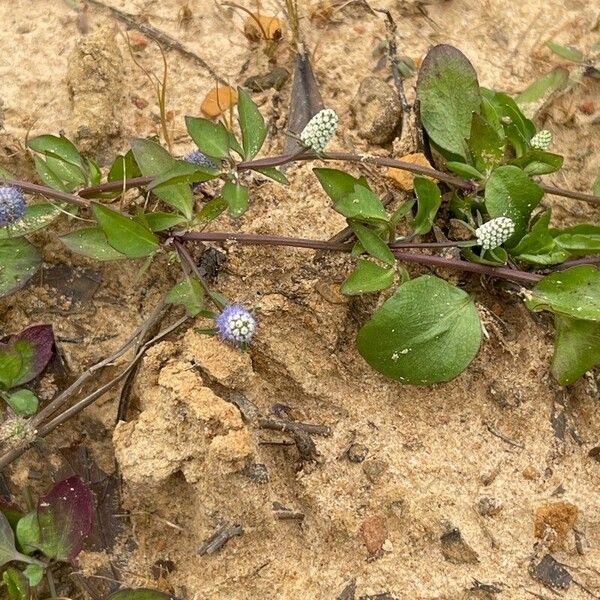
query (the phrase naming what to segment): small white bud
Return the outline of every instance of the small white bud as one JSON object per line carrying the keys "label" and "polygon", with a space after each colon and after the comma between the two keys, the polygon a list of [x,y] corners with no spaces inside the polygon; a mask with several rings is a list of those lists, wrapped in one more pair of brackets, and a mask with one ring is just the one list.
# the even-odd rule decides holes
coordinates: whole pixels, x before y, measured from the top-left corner
{"label": "small white bud", "polygon": [[548,130],[542,130],[538,132],[531,138],[530,143],[531,147],[545,151],[549,149],[552,143],[553,139],[552,133]]}
{"label": "small white bud", "polygon": [[509,217],[497,217],[481,225],[475,232],[476,237],[479,244],[485,250],[492,250],[500,246],[512,236],[515,230],[515,224]]}
{"label": "small white bud", "polygon": [[338,122],[338,117],[334,110],[330,109],[323,109],[311,118],[303,130],[300,135],[300,139],[305,147],[318,153],[322,152],[334,136]]}

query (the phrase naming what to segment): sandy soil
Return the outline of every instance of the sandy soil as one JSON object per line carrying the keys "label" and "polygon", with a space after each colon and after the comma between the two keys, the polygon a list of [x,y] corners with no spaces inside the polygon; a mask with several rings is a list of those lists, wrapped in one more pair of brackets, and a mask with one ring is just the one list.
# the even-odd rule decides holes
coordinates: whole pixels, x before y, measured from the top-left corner
{"label": "sandy soil", "polygon": [[[356,598],[389,592],[388,598],[428,600],[490,598],[525,599],[555,597],[530,576],[530,569],[549,549],[579,582],[560,594],[574,600],[600,596],[600,465],[586,454],[599,441],[600,413],[596,380],[588,377],[566,391],[555,385],[547,372],[553,344],[548,320],[531,318],[515,293],[468,279],[467,284],[485,315],[489,336],[471,369],[451,383],[425,388],[397,385],[370,371],[353,348],[354,334],[378,299],[348,301],[336,290],[350,262],[301,250],[227,246],[228,260],[215,285],[227,296],[255,307],[261,319],[257,345],[244,356],[188,328],[150,350],[137,377],[129,420],[114,427],[118,393],[108,394],[72,423],[49,438],[45,457],[61,446],[83,441],[101,467],[112,472],[116,460],[123,478],[123,508],[129,541],[119,545],[110,559],[120,564],[124,583],[161,588],[186,599],[334,599],[355,579]],[[27,177],[33,173],[22,146],[26,133],[64,132],[104,165],[134,137],[159,133],[159,117],[153,90],[128,53],[123,25],[94,5],[80,15],[60,0],[5,0],[0,3],[0,69],[4,115],[0,162]],[[442,41],[456,45],[473,61],[483,85],[516,93],[560,61],[542,47],[549,38],[588,50],[598,39],[598,5],[582,0],[510,3],[503,0],[407,2],[379,0],[376,5],[391,9],[399,25],[399,52],[419,62],[429,46]],[[67,254],[53,235],[44,235],[46,261],[93,267],[103,280],[93,299],[68,308],[47,283],[40,281],[0,303],[0,327],[11,332],[32,322],[52,321],[68,368],[75,374],[116,349],[150,311],[177,275],[164,260],[140,277],[137,265],[123,264],[103,268]],[[302,24],[325,102],[341,115],[341,128],[333,148],[389,153],[393,146],[372,147],[359,137],[349,107],[363,77],[388,75],[385,69],[375,72],[375,49],[385,35],[384,23],[355,2],[329,13],[314,2],[305,4]],[[267,59],[242,34],[242,17],[208,0],[106,0],[107,4],[137,16],[185,44],[234,85],[267,70]],[[256,192],[250,212],[237,224],[223,216],[215,227],[326,238],[345,226],[305,166],[289,169],[290,189],[264,183]],[[598,84],[588,79],[545,109],[536,119],[555,133],[556,151],[565,154],[565,169],[550,182],[586,191],[600,171],[598,144]],[[199,114],[200,101],[214,83],[208,72],[175,50],[169,50],[168,110],[177,154],[192,148],[182,121],[185,114]],[[243,393],[267,416],[278,403],[292,407],[294,418],[331,427],[331,437],[316,437],[316,460],[303,460],[294,446],[266,444],[291,438],[244,421],[230,400],[234,392]],[[266,152],[280,150],[290,84],[255,96],[276,134],[268,139]],[[571,200],[547,197],[558,223],[598,218],[597,210]],[[199,556],[196,550],[220,525],[241,523],[244,533],[211,556]],[[33,450],[16,465],[12,483],[33,485],[46,460]],[[161,56],[155,46],[132,33],[137,60],[159,73]],[[276,519],[273,502],[304,514],[303,521]],[[277,63],[292,70],[292,52],[284,42],[277,54]],[[554,523],[560,537],[542,543],[543,522]],[[107,559],[90,552],[81,562],[88,572]],[[499,586],[501,593],[473,589],[474,580]],[[160,578],[152,567],[158,561],[173,561]],[[382,192],[390,183],[373,169],[374,182]],[[592,115],[580,109],[592,101]],[[278,9],[264,0],[263,11]]]}

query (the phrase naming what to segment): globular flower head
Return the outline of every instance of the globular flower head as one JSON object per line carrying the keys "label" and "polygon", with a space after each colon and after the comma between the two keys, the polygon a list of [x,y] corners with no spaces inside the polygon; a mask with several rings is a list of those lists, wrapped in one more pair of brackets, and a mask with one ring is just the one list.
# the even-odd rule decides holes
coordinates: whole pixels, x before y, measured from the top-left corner
{"label": "globular flower head", "polygon": [[218,169],[219,165],[216,160],[208,156],[198,149],[196,149],[184,157],[186,161],[202,167],[213,169]]}
{"label": "globular flower head", "polygon": [[11,416],[0,424],[0,447],[7,449],[13,448],[26,441],[34,441],[36,432],[28,420],[20,416]]}
{"label": "globular flower head", "polygon": [[338,117],[334,110],[330,109],[323,109],[313,116],[304,128],[300,135],[300,140],[304,146],[318,153],[322,152],[333,137],[335,133],[338,123]]}
{"label": "globular flower head", "polygon": [[512,236],[515,230],[515,225],[511,218],[505,217],[497,217],[481,225],[475,232],[476,237],[479,244],[485,250],[492,250],[500,246]]}
{"label": "globular flower head", "polygon": [[548,130],[542,130],[538,132],[531,138],[530,143],[531,147],[545,151],[549,149],[552,143],[553,139],[552,133]]}
{"label": "globular flower head", "polygon": [[13,224],[24,216],[27,205],[23,193],[18,187],[3,185],[0,188],[0,227]]}
{"label": "globular flower head", "polygon": [[253,315],[241,305],[234,304],[226,307],[216,319],[216,325],[221,339],[243,348],[249,345],[256,330],[256,321]]}

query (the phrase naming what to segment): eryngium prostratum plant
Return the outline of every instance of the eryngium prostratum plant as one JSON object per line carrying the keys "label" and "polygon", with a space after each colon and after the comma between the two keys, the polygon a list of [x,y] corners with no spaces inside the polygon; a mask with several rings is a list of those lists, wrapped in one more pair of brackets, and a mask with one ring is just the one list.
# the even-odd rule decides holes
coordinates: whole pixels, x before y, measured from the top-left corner
{"label": "eryngium prostratum plant", "polygon": [[[129,152],[116,159],[106,175],[65,137],[45,135],[28,140],[43,186],[19,182],[24,193],[42,193],[53,201],[23,203],[13,190],[4,192],[5,211],[0,236],[0,295],[11,293],[30,279],[42,263],[39,253],[26,237],[60,217],[67,206],[95,224],[76,228],[60,238],[69,250],[102,261],[144,258],[146,269],[165,269],[166,261],[154,266],[159,255],[177,253],[182,273],[165,299],[185,306],[189,314],[200,319],[200,330],[243,348],[261,338],[253,316],[234,302],[243,302],[244,292],[229,300],[210,287],[198,266],[195,244],[235,240],[239,243],[283,245],[351,253],[356,265],[340,288],[345,295],[376,294],[386,290],[388,298],[361,327],[357,340],[358,351],[374,369],[402,383],[425,384],[448,381],[464,371],[480,350],[482,325],[476,305],[468,293],[442,277],[405,269],[408,264],[442,267],[510,281],[531,310],[554,312],[557,331],[552,371],[559,383],[570,384],[600,361],[600,272],[595,264],[600,253],[600,227],[591,223],[553,228],[549,206],[540,204],[547,192],[593,203],[599,200],[590,194],[559,189],[543,182],[541,176],[559,171],[564,158],[548,151],[552,136],[537,127],[509,95],[481,87],[471,62],[455,47],[444,45],[433,48],[423,60],[417,83],[419,116],[427,141],[426,153],[440,158],[437,170],[385,157],[325,152],[339,121],[333,109],[323,109],[308,121],[299,136],[305,150],[295,154],[258,158],[268,131],[258,107],[245,90],[239,88],[238,123],[218,122],[196,117],[186,117],[187,131],[199,150],[178,161],[155,139],[135,139]],[[351,232],[350,242],[305,239],[235,231],[204,231],[216,217],[237,219],[249,209],[255,179],[248,176],[250,171],[285,185],[288,181],[278,166],[297,161],[344,161],[350,163],[400,168],[415,173],[414,191],[399,203],[385,205],[366,179],[338,169],[318,167],[313,171],[332,202],[332,209],[345,217]],[[143,203],[108,203],[128,189],[136,188],[144,198]],[[454,247],[459,256],[452,259],[438,251],[442,246]],[[474,231],[470,239],[452,239],[453,231]],[[6,187],[16,183],[10,172],[0,171]],[[431,239],[434,224],[441,235],[442,242]],[[531,110],[532,93],[522,95]],[[210,189],[202,184],[215,179]],[[199,188],[203,201],[193,193]]]}

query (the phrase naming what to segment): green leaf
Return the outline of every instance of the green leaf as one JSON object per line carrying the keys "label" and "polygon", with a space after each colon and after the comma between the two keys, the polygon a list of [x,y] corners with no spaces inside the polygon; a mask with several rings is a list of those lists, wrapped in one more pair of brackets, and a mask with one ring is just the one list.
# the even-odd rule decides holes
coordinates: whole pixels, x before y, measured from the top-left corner
{"label": "green leaf", "polygon": [[525,173],[531,176],[547,174],[559,171],[563,164],[563,157],[559,155],[538,149],[531,148],[521,157],[511,160],[510,164],[517,166],[525,171]]}
{"label": "green leaf", "polygon": [[0,240],[0,298],[13,292],[25,285],[36,273],[42,264],[42,260],[40,255],[34,246],[29,243],[25,238],[15,238],[17,239]]}
{"label": "green leaf", "polygon": [[488,180],[485,190],[485,206],[491,218],[503,216],[511,218],[515,225],[515,232],[506,243],[507,247],[516,245],[526,232],[532,212],[539,203],[544,193],[540,186],[533,182],[522,170],[515,166],[503,166],[495,169]]}
{"label": "green leaf", "polygon": [[7,342],[0,344],[0,386],[7,390],[26,383],[39,376],[53,355],[55,341],[51,325],[41,324],[30,326],[11,336]]}
{"label": "green leaf", "polygon": [[22,389],[12,393],[7,397],[6,401],[17,414],[26,416],[35,414],[38,408],[39,404],[38,398],[36,397],[34,393],[26,389]]}
{"label": "green leaf", "polygon": [[62,135],[59,137],[51,135],[41,135],[28,140],[27,145],[30,149],[48,156],[60,159],[77,167],[83,168],[84,163],[83,159],[75,145]]}
{"label": "green leaf", "polygon": [[81,254],[96,260],[105,261],[119,260],[127,258],[127,256],[113,248],[108,242],[107,238],[102,229],[98,227],[92,227],[88,228],[82,228],[60,237],[60,240],[66,245],[68,249],[77,254]]}
{"label": "green leaf", "polygon": [[175,304],[179,304],[184,306],[191,317],[198,315],[202,310],[204,306],[204,291],[200,282],[197,278],[189,276],[183,280],[176,284],[167,294],[166,301]]}
{"label": "green leaf", "polygon": [[547,47],[559,56],[573,62],[582,62],[584,59],[584,54],[579,50],[573,47],[569,46],[564,46],[551,41],[547,43]]}
{"label": "green leaf", "polygon": [[257,106],[247,93],[240,87],[238,87],[238,110],[240,127],[242,134],[242,138],[245,160],[250,160],[256,156],[262,147],[267,134],[267,130],[264,119]]}
{"label": "green leaf", "polygon": [[549,225],[551,217],[551,210],[546,210],[537,217],[534,221],[529,232],[523,237],[515,247],[510,250],[511,255],[521,258],[520,255],[530,255],[545,254],[551,251],[555,247],[554,239],[549,230]]}
{"label": "green leaf", "polygon": [[600,226],[596,226],[589,224],[582,224],[560,230],[553,230],[554,241],[558,247],[568,252],[574,256],[580,256],[591,255],[600,253]]}
{"label": "green leaf", "polygon": [[348,277],[341,286],[341,292],[346,295],[355,295],[376,292],[386,289],[392,285],[394,280],[394,270],[390,268],[383,268],[370,260],[359,260],[356,268]]}
{"label": "green leaf", "polygon": [[364,250],[372,256],[390,265],[395,265],[396,260],[387,243],[373,230],[357,222],[350,220],[349,224],[357,237]]}
{"label": "green leaf", "polygon": [[535,114],[540,106],[549,99],[551,95],[566,88],[569,80],[569,71],[563,67],[557,67],[550,72],[536,80],[525,89],[522,93],[517,96],[516,101],[523,109],[525,112],[531,116]]}
{"label": "green leaf", "polygon": [[45,573],[45,568],[41,565],[32,565],[27,566],[23,572],[24,576],[28,579],[30,586],[35,587],[39,585]]}
{"label": "green leaf", "polygon": [[24,217],[9,227],[0,228],[0,239],[5,239],[21,237],[32,233],[47,226],[51,223],[60,215],[61,211],[56,205],[49,203],[41,203],[37,204],[28,204]]}
{"label": "green leaf", "polygon": [[466,159],[467,152],[465,140],[469,137],[473,113],[478,113],[480,109],[481,99],[476,73],[471,63],[459,50],[449,45],[438,45],[430,50],[422,63],[417,84],[417,94],[420,105],[420,114],[423,125],[432,141],[450,157],[456,156]]}
{"label": "green leaf", "polygon": [[17,561],[34,564],[40,564],[39,561],[21,553],[16,550],[14,534],[10,524],[4,514],[0,512],[0,567],[12,561]]}
{"label": "green leaf", "polygon": [[85,160],[89,174],[89,180],[91,185],[99,185],[102,179],[102,173],[98,165],[94,160],[86,158]]}
{"label": "green leaf", "polygon": [[[132,149],[134,157],[143,175],[148,176],[161,176],[175,167],[178,161],[165,149],[160,146],[156,141],[149,139],[135,139],[132,143]],[[155,195],[166,203],[180,211],[188,220],[192,218],[193,212],[193,195],[190,186],[185,184],[162,185],[160,189],[154,189]]]}
{"label": "green leaf", "polygon": [[413,230],[415,234],[425,234],[431,230],[441,203],[441,194],[438,187],[433,181],[417,176],[414,180],[414,188],[418,203],[417,213],[413,225]]}
{"label": "green leaf", "polygon": [[234,134],[235,133],[229,132],[229,148],[234,151],[238,154],[240,158],[244,158],[244,151],[242,147]]}
{"label": "green leaf", "polygon": [[352,192],[335,203],[334,209],[346,217],[362,222],[371,223],[387,223],[389,218],[381,201],[377,195],[369,189],[357,183]]}
{"label": "green leaf", "polygon": [[106,600],[174,600],[173,597],[161,592],[153,590],[140,588],[136,590],[133,589],[121,590],[107,597]]}
{"label": "green leaf", "polygon": [[44,184],[60,191],[67,192],[72,191],[73,187],[65,184],[49,167],[46,162],[38,156],[34,156],[33,158],[36,171]]}
{"label": "green leaf", "polygon": [[264,168],[256,169],[256,172],[260,173],[265,176],[277,182],[285,185],[289,185],[289,181],[285,175],[275,167],[266,167]]}
{"label": "green leaf", "polygon": [[[493,125],[484,117],[474,112],[471,124],[471,128],[468,143],[469,149],[473,157],[477,170],[482,173],[487,173],[500,164],[503,158],[505,148],[504,133],[496,113],[495,112],[491,118],[495,119],[495,125]],[[482,99],[482,112],[489,113],[494,110],[486,99]]]}
{"label": "green leaf", "polygon": [[427,385],[451,380],[463,372],[476,356],[481,342],[481,325],[478,312],[470,296],[460,289],[437,277],[425,275],[402,284],[393,295],[374,314],[358,333],[357,344],[359,352],[371,366],[388,377],[408,384]]}
{"label": "green leaf", "polygon": [[543,278],[531,291],[526,303],[529,309],[536,312],[545,310],[560,315],[568,316],[583,320],[600,321],[600,271],[597,267],[590,265],[581,265],[558,272],[553,273]]}
{"label": "green leaf", "polygon": [[323,168],[314,168],[313,170],[325,192],[333,200],[334,204],[339,202],[354,191],[357,185],[370,189],[365,177],[356,178],[346,172],[335,169]]}
{"label": "green leaf", "polygon": [[237,218],[244,214],[248,208],[249,202],[248,188],[242,185],[230,182],[226,182],[223,188],[222,194],[229,208],[230,215],[234,218]]}
{"label": "green leaf", "polygon": [[517,152],[519,156],[525,152],[529,147],[529,140],[535,135],[536,131],[535,125],[531,120],[527,119],[515,101],[508,95],[483,88],[481,88],[481,92],[485,100],[493,106],[494,112],[502,121],[506,136]]}
{"label": "green leaf", "polygon": [[191,137],[201,151],[211,157],[225,159],[229,157],[230,141],[230,135],[228,131],[222,123],[215,123],[206,119],[186,116],[185,119],[187,129]]}
{"label": "green leaf", "polygon": [[67,185],[71,189],[85,185],[87,181],[86,173],[83,171],[81,167],[73,165],[61,159],[56,158],[52,156],[46,156],[46,166]]}
{"label": "green leaf", "polygon": [[227,209],[228,205],[225,199],[221,197],[217,197],[207,202],[198,213],[194,222],[203,225],[215,219]]}
{"label": "green leaf", "polygon": [[107,178],[108,182],[121,181],[132,179],[143,175],[137,163],[132,150],[129,150],[126,154],[117,156],[112,165],[109,171]]}
{"label": "green leaf", "polygon": [[158,232],[170,229],[187,221],[183,216],[172,213],[158,212],[154,212],[152,213],[143,213],[137,216],[136,220],[145,225],[153,232]]}
{"label": "green leaf", "polygon": [[147,188],[159,191],[174,184],[178,184],[185,183],[185,184],[203,182],[214,179],[219,176],[218,171],[201,167],[187,161],[183,161],[176,160],[171,168],[161,175],[158,176]]}
{"label": "green leaf", "polygon": [[485,250],[479,255],[469,248],[464,248],[462,251],[463,256],[468,260],[475,263],[494,266],[507,264],[508,255],[505,249],[501,247],[499,247],[492,250]]}
{"label": "green leaf", "polygon": [[23,516],[18,522],[16,529],[16,537],[18,542],[24,553],[28,554],[32,554],[39,549],[40,539],[40,529],[39,527],[37,511],[34,510]]}
{"label": "green leaf", "polygon": [[552,374],[561,385],[570,385],[585,373],[600,363],[600,323],[555,315],[555,321],[556,333],[554,347],[554,354],[551,367]]}
{"label": "green leaf", "polygon": [[21,571],[13,567],[8,567],[2,575],[3,582],[6,586],[9,600],[30,600],[30,586],[28,581]]}
{"label": "green leaf", "polygon": [[92,207],[94,214],[110,245],[116,250],[129,257],[136,258],[150,255],[159,248],[159,242],[157,236],[148,229],[133,219],[94,202]]}
{"label": "green leaf", "polygon": [[460,176],[467,179],[482,180],[485,176],[474,167],[468,164],[454,161],[446,162],[446,167],[451,171]]}

